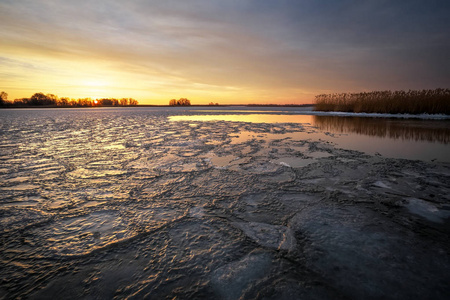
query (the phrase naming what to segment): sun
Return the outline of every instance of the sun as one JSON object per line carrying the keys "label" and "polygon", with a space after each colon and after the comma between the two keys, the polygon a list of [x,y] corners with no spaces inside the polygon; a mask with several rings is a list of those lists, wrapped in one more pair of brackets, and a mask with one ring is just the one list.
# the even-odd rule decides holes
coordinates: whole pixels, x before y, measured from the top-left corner
{"label": "sun", "polygon": [[99,103],[99,101],[97,99],[93,101],[94,105],[98,105]]}

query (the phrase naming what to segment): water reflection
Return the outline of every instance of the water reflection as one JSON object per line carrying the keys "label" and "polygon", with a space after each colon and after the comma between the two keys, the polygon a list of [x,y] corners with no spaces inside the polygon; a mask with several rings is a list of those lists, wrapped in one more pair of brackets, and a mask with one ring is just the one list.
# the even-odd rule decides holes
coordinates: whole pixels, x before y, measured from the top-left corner
{"label": "water reflection", "polygon": [[171,116],[168,118],[172,121],[219,121],[238,122],[261,123],[311,123],[313,119],[311,115],[297,115],[275,114],[222,114],[218,115],[216,114],[214,115],[187,115]]}
{"label": "water reflection", "polygon": [[445,144],[449,143],[450,139],[450,124],[448,121],[428,120],[414,120],[374,118],[346,117],[336,116],[313,116],[313,124],[323,131],[328,131],[342,133],[353,133],[384,138],[407,140],[422,141],[437,142]]}
{"label": "water reflection", "polygon": [[275,114],[216,114],[214,115],[188,115],[172,116],[168,118],[173,121],[220,121],[239,122],[262,123],[292,123],[311,124],[319,128],[320,130],[335,133],[352,133],[383,138],[418,141],[437,142],[447,144],[450,142],[450,122],[446,120],[391,119],[387,118],[350,117],[336,116],[297,115]]}
{"label": "water reflection", "polygon": [[[337,147],[359,151],[373,155],[380,154],[387,157],[430,161],[437,161],[450,162],[448,145],[450,141],[450,122],[446,120],[427,120],[357,117],[329,116],[273,114],[218,114],[214,115],[195,115],[169,116],[170,121],[223,121],[257,123],[263,123],[259,126],[262,131],[254,132],[243,131],[240,135],[232,140],[231,144],[242,143],[250,139],[259,139],[270,140],[288,138],[296,140],[320,140],[333,143]],[[271,132],[272,127],[263,124],[292,123],[302,124],[302,130],[293,132],[289,131]]]}

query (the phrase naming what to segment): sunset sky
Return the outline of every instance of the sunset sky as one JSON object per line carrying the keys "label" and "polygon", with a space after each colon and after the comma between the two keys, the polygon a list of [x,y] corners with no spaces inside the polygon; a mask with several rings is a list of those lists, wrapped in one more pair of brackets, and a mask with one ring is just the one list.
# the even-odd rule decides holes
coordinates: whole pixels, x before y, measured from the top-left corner
{"label": "sunset sky", "polygon": [[8,93],[10,99],[29,97],[36,92],[51,93],[72,98],[89,97],[134,97],[141,104],[167,104],[171,98],[187,97],[194,104],[206,104],[212,101],[222,104],[270,103],[287,104],[312,103],[315,95],[323,93],[382,90],[450,88],[450,1],[416,0],[407,1],[383,0],[365,1],[273,0],[195,0],[177,1],[129,0],[125,1],[103,0],[0,0],[0,90]]}

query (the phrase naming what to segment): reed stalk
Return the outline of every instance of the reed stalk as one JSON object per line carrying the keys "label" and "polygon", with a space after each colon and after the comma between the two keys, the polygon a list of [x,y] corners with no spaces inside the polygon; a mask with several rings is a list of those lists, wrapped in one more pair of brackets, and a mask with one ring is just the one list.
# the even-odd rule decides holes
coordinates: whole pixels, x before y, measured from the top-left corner
{"label": "reed stalk", "polygon": [[378,91],[358,93],[341,93],[317,95],[315,98],[315,111],[337,111],[341,112],[370,113],[412,114],[450,114],[450,89],[440,89],[429,90],[389,91]]}

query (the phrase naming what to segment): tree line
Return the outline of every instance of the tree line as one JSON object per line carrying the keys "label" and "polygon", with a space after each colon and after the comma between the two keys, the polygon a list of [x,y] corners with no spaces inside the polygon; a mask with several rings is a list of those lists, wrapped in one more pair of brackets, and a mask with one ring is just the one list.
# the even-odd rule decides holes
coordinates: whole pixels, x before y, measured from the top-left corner
{"label": "tree line", "polygon": [[123,98],[119,99],[113,98],[104,98],[98,99],[84,98],[80,98],[76,99],[65,97],[59,97],[53,94],[35,93],[29,98],[22,98],[16,99],[12,101],[7,99],[9,95],[5,92],[3,90],[0,94],[0,107],[19,107],[42,106],[71,107],[83,107],[106,106],[134,106],[138,105],[138,101],[132,98]]}

